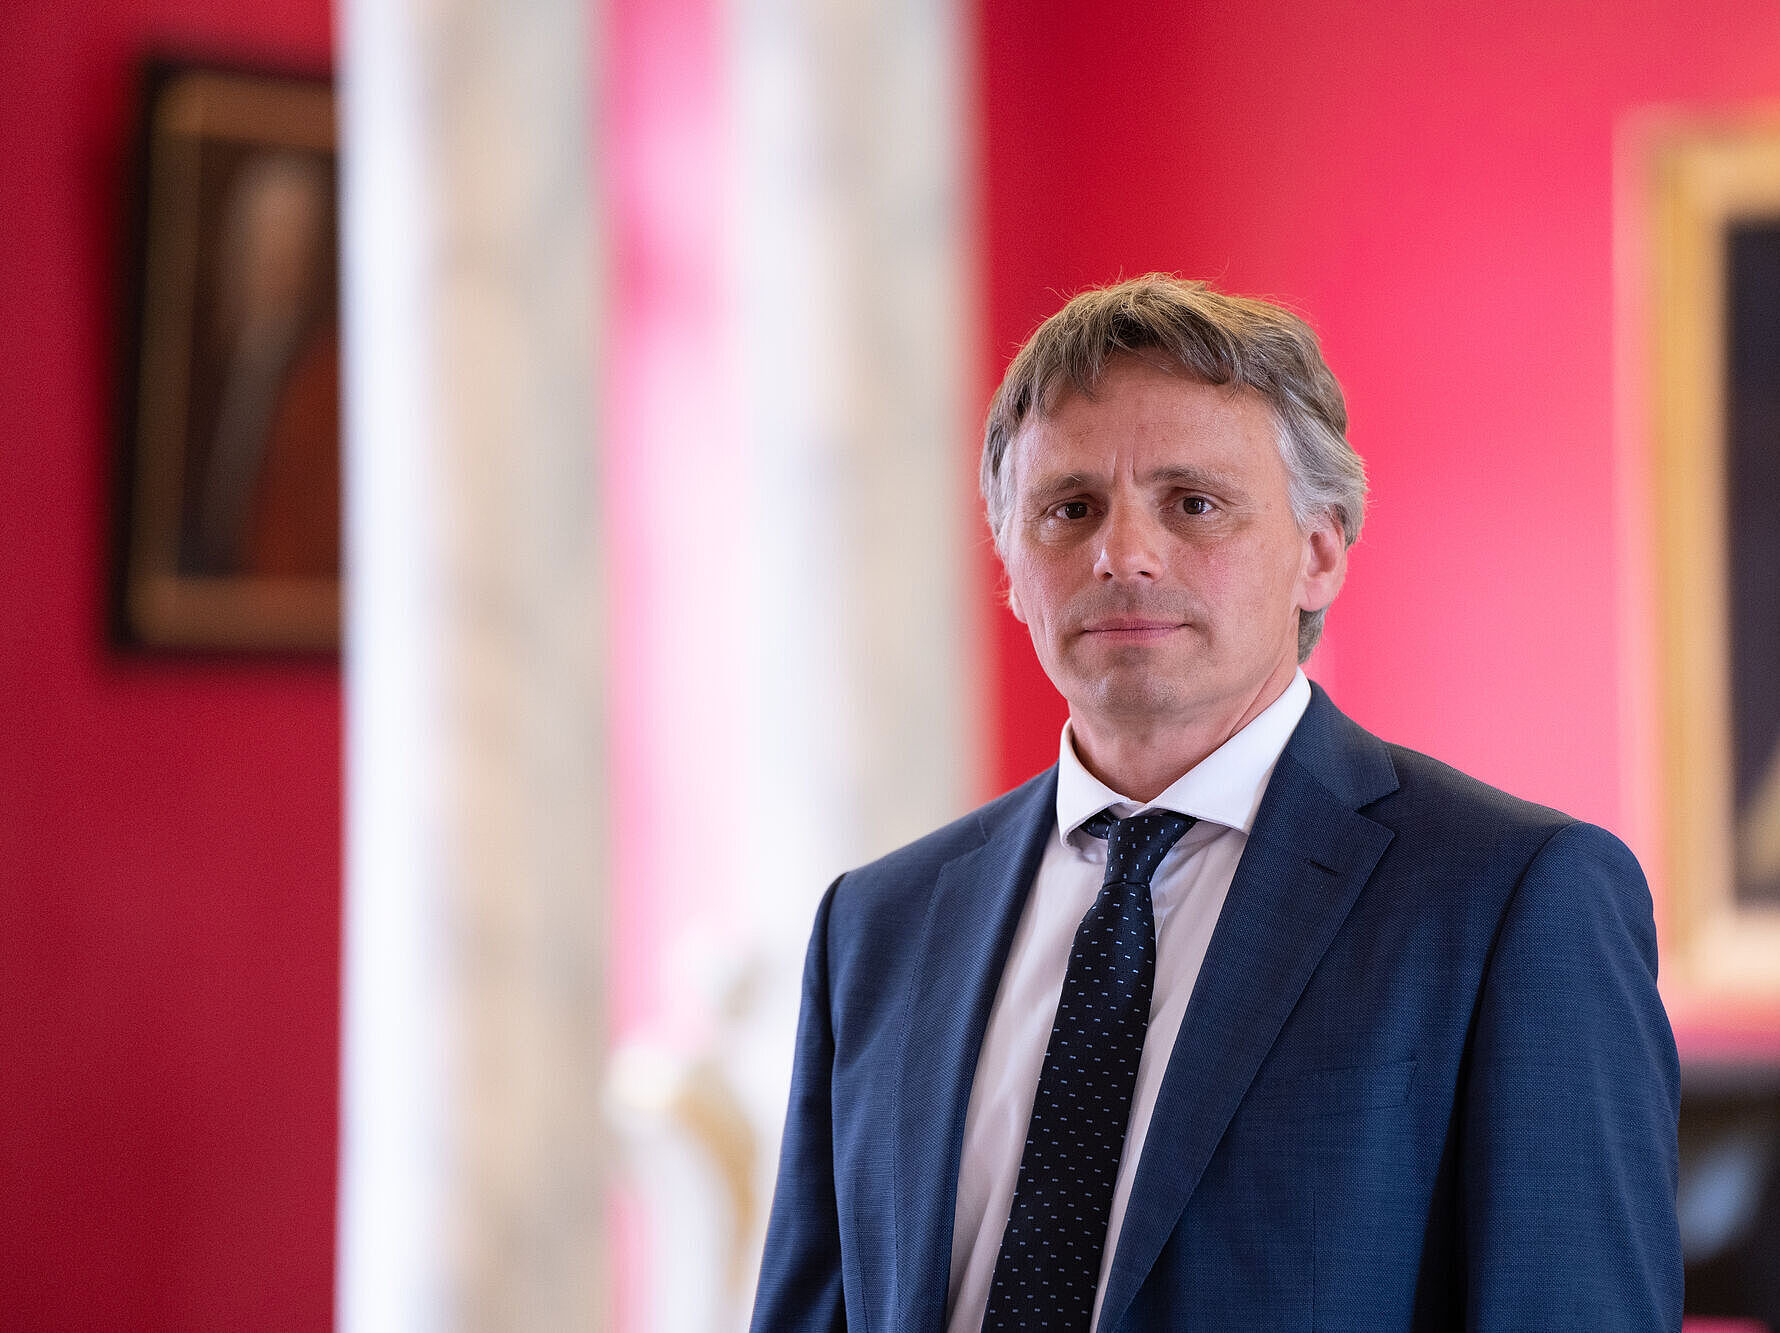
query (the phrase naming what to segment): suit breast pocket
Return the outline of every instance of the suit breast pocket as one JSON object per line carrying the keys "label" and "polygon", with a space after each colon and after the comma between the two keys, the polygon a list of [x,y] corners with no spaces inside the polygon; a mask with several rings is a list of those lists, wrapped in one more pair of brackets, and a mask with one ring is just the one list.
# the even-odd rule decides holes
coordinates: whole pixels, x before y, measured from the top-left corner
{"label": "suit breast pocket", "polygon": [[1418,1064],[1414,1056],[1381,1064],[1282,1072],[1258,1083],[1247,1103],[1252,1110],[1274,1117],[1309,1120],[1348,1115],[1357,1112],[1383,1110],[1403,1105],[1408,1100]]}

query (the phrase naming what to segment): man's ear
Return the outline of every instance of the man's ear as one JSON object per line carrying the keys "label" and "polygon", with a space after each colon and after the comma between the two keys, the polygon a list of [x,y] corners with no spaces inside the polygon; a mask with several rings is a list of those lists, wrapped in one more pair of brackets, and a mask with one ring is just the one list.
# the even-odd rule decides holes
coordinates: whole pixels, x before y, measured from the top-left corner
{"label": "man's ear", "polygon": [[1010,611],[1018,622],[1026,624],[1027,620],[1020,606],[1017,594],[1010,583],[1007,593],[1007,603]]}
{"label": "man's ear", "polygon": [[1305,536],[1305,551],[1299,582],[1297,605],[1302,612],[1313,612],[1325,609],[1333,602],[1344,581],[1347,562],[1347,546],[1339,524],[1332,514],[1324,514]]}

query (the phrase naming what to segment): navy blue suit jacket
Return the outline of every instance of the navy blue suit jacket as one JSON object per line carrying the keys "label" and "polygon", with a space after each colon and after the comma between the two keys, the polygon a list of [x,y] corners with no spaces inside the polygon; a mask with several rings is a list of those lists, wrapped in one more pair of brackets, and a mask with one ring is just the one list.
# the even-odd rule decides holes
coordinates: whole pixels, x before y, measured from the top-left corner
{"label": "navy blue suit jacket", "polygon": [[[1099,1330],[1678,1330],[1683,1274],[1674,1212],[1679,1065],[1658,990],[1651,901],[1636,860],[1610,833],[1512,798],[1358,729],[1317,689],[1272,778],[1213,936],[1165,1073],[1106,1288]],[[951,825],[837,881],[821,904],[808,956],[791,1100],[753,1324],[760,1331],[849,1329],[902,1333],[943,1330],[963,1126],[980,1044],[1021,907],[1055,823],[1053,769]]]}

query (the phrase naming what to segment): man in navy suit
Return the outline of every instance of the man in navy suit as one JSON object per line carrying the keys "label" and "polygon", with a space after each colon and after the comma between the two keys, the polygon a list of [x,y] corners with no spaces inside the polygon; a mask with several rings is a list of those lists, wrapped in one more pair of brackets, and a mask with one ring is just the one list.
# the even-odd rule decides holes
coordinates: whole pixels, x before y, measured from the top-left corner
{"label": "man in navy suit", "polygon": [[789,1115],[754,1316],[754,1329],[967,1330],[1676,1330],[1682,1271],[1675,1215],[1678,1059],[1658,992],[1651,901],[1636,861],[1611,834],[1501,793],[1356,727],[1302,673],[1361,526],[1365,486],[1339,389],[1306,325],[1280,308],[1155,275],[1080,295],[1037,331],[1007,372],[986,427],[982,485],[1013,608],[1070,709],[1057,766],[968,816],[835,882],[820,906],[808,957]]}

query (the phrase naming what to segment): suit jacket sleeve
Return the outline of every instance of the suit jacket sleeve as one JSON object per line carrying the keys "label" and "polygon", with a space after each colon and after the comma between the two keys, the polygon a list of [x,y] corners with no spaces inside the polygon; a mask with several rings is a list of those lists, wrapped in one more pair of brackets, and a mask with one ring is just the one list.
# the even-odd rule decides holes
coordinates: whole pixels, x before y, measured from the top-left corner
{"label": "suit jacket sleeve", "polygon": [[1673,1037],[1656,987],[1656,949],[1651,899],[1636,861],[1618,839],[1588,824],[1570,824],[1549,839],[1527,868],[1502,920],[1479,998],[1460,1117],[1467,1327],[1480,1333],[1535,1328],[1609,1328],[1630,1333],[1680,1329],[1682,1267],[1675,1209],[1679,1072]]}
{"label": "suit jacket sleeve", "polygon": [[779,1169],[751,1326],[758,1333],[845,1329],[840,1240],[833,1163],[831,1096],[834,1047],[830,1005],[827,954],[828,922],[838,878],[830,887],[818,910],[805,965],[789,1107],[781,1148]]}

